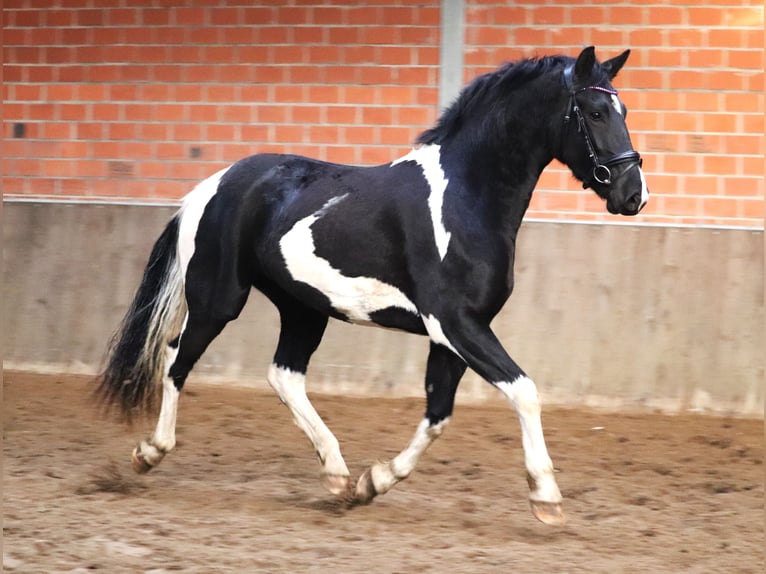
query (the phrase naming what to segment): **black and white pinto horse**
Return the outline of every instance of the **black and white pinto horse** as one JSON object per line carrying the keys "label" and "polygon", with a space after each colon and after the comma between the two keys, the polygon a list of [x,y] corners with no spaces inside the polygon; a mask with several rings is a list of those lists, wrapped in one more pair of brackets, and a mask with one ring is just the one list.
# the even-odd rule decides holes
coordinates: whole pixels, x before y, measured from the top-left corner
{"label": "black and white pinto horse", "polygon": [[[635,216],[648,200],[647,186],[625,122],[626,110],[610,82],[626,61],[630,51],[599,64],[591,46],[577,57],[551,56],[508,63],[470,83],[433,127],[420,135],[414,150],[389,164],[371,167],[338,165],[292,155],[262,154],[247,157],[203,181],[190,193],[155,244],[137,294],[111,345],[98,390],[107,404],[118,404],[126,416],[152,406],[154,393],[162,397],[157,429],[133,451],[132,464],[137,473],[152,469],[174,448],[178,397],[193,365],[228,322],[238,317],[253,286],[263,292],[278,309],[282,325],[278,345],[266,378],[313,444],[321,465],[321,484],[332,493],[365,504],[410,475],[427,447],[440,435],[451,417],[457,385],[468,366],[505,395],[519,416],[532,511],[543,523],[562,524],[561,497],[543,435],[540,403],[535,384],[511,358],[489,326],[512,292],[516,235],[541,172],[554,158],[567,165],[575,177],[606,201],[608,212]],[[308,401],[304,380],[310,357],[319,344],[330,316],[347,322],[376,325],[429,336],[430,346],[425,376],[426,410],[409,445],[392,460],[371,465],[353,485],[337,440]]]}

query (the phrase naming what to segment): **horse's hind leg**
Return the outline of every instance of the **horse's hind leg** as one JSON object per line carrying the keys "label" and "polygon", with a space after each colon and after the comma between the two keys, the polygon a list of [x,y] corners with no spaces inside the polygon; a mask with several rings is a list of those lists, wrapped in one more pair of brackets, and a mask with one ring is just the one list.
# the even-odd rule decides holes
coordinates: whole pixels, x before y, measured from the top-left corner
{"label": "horse's hind leg", "polygon": [[363,473],[356,485],[355,500],[361,503],[369,503],[376,495],[385,493],[396,484],[409,476],[414,470],[419,459],[434,440],[440,436],[452,413],[455,395],[459,382],[466,369],[466,363],[446,347],[432,342],[428,358],[425,384],[427,400],[426,415],[419,425],[414,436],[408,446],[390,461],[375,464]]}
{"label": "horse's hind leg", "polygon": [[176,419],[179,396],[189,372],[210,343],[222,330],[229,319],[214,319],[208,316],[197,316],[187,315],[181,334],[167,347],[167,373],[163,378],[161,410],[155,430],[151,436],[137,445],[132,454],[132,468],[139,473],[146,473],[161,462],[165,455],[175,447],[176,441],[175,435]]}
{"label": "horse's hind leg", "polygon": [[305,388],[305,375],[309,360],[322,338],[328,318],[295,301],[283,304],[278,304],[281,320],[281,330],[277,350],[267,376],[269,383],[279,396],[281,401],[289,408],[296,424],[308,437],[312,443],[322,466],[320,476],[323,487],[333,494],[339,495],[347,490],[349,472],[341,453],[337,439],[325,424],[308,399]]}

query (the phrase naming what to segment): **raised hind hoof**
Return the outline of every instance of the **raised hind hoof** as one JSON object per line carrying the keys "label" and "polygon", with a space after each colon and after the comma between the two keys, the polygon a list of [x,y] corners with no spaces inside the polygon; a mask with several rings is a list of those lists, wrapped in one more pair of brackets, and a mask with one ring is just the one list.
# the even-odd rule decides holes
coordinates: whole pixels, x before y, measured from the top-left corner
{"label": "raised hind hoof", "polygon": [[145,441],[143,441],[133,449],[131,460],[131,465],[133,470],[138,474],[144,474],[148,472],[158,464],[166,454],[154,446]]}
{"label": "raised hind hoof", "polygon": [[566,523],[567,520],[560,503],[555,503],[531,500],[530,499],[530,504],[533,515],[544,524],[554,526],[560,526]]}
{"label": "raised hind hoof", "polygon": [[339,496],[347,492],[348,488],[349,476],[322,473],[320,477],[320,482],[323,488],[324,488],[332,494],[336,496]]}
{"label": "raised hind hoof", "polygon": [[139,451],[140,445],[133,449],[131,460],[131,466],[134,472],[138,474],[144,474],[150,471],[153,467],[146,460],[143,454]]}
{"label": "raised hind hoof", "polygon": [[373,483],[371,473],[371,469],[366,469],[358,480],[356,486],[354,494],[354,502],[364,505],[370,503],[374,498],[378,494]]}

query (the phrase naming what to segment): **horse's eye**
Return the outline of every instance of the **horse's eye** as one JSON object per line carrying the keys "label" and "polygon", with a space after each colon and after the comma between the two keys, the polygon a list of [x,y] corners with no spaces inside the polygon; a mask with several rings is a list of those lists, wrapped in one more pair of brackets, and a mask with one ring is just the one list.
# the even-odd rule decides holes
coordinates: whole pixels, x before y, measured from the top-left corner
{"label": "horse's eye", "polygon": [[602,114],[599,112],[595,111],[590,113],[590,117],[594,120],[597,121],[601,119],[602,118]]}

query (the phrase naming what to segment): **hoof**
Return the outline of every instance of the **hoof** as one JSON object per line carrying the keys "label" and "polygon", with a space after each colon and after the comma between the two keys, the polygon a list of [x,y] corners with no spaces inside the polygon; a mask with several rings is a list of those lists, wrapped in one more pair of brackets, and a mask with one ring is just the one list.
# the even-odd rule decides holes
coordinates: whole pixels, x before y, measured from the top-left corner
{"label": "hoof", "polygon": [[134,471],[139,474],[144,474],[159,464],[164,457],[167,451],[160,449],[147,441],[143,441],[133,450],[131,464]]}
{"label": "hoof", "polygon": [[566,523],[566,517],[560,503],[555,503],[531,500],[530,499],[530,504],[533,515],[540,521],[545,524],[555,526],[560,526]]}
{"label": "hoof", "polygon": [[355,502],[359,504],[369,504],[377,494],[377,492],[373,483],[371,473],[371,469],[366,469],[357,482],[355,492]]}
{"label": "hoof", "polygon": [[321,486],[334,495],[338,496],[347,492],[349,477],[341,475],[329,474],[322,473],[320,477]]}
{"label": "hoof", "polygon": [[133,470],[138,474],[144,474],[151,470],[153,466],[149,464],[146,460],[144,456],[140,451],[140,445],[133,449],[131,460],[131,465]]}

